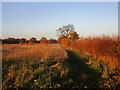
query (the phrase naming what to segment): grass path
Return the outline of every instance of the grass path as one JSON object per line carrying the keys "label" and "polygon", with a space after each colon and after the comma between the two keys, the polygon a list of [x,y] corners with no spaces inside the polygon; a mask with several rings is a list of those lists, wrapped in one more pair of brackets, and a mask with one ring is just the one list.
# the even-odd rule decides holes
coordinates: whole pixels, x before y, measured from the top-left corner
{"label": "grass path", "polygon": [[66,77],[66,80],[69,80],[69,84],[67,86],[67,84],[63,87],[73,87],[88,88],[97,88],[99,85],[98,81],[101,75],[102,74],[98,72],[98,71],[91,68],[90,67],[90,66],[86,64],[86,60],[87,61],[85,58],[80,57],[74,52],[70,50],[66,50],[68,54],[69,58],[69,59],[66,60],[66,63],[69,69],[69,71]]}

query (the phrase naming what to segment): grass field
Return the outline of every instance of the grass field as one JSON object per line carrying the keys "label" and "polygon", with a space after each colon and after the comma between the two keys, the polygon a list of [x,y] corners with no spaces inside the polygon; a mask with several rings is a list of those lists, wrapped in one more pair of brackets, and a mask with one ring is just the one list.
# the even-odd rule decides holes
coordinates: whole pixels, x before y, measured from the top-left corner
{"label": "grass field", "polygon": [[62,72],[63,70],[62,65],[63,59],[64,61],[67,57],[67,53],[64,49],[59,46],[49,45],[42,45],[36,44],[34,45],[3,45],[2,50],[3,62],[2,60],[3,66],[3,73],[2,71],[3,79],[3,88],[7,87],[8,88],[12,88],[12,87],[16,88],[23,87],[21,88],[27,87],[25,88],[32,87],[48,87],[51,82],[51,78],[55,76],[57,75],[55,74]]}
{"label": "grass field", "polygon": [[11,44],[3,44],[2,47],[2,82],[3,88],[112,88],[116,89],[120,88],[120,78],[119,76],[120,70],[115,68],[110,69],[107,63],[102,60],[97,60],[99,59],[79,51],[75,50],[64,49],[57,44],[56,45],[50,44],[46,45],[38,44]]}

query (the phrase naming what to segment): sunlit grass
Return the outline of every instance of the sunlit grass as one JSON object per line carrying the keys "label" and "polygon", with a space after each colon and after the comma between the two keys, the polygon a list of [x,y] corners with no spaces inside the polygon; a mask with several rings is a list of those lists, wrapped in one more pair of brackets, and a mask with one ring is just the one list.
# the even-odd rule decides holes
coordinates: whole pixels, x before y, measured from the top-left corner
{"label": "sunlit grass", "polygon": [[119,46],[120,46],[116,38],[112,39],[108,37],[97,37],[93,38],[84,38],[75,42],[71,43],[71,46],[66,49],[62,47],[59,46],[59,44],[7,44],[3,44],[2,47],[2,75],[3,77],[2,82],[3,88],[111,88],[116,89],[120,88],[120,80],[119,57]]}
{"label": "sunlit grass", "polygon": [[[49,87],[54,84],[53,83],[52,79],[59,76],[56,75],[61,75],[61,72],[64,72],[62,66],[63,68],[62,64],[63,60],[67,58],[67,53],[64,49],[59,46],[51,45],[42,45],[38,44],[32,45],[19,45],[15,44],[17,45],[3,45],[2,52],[3,50],[2,56],[3,54],[3,67],[2,71],[3,79],[3,88],[22,88],[39,87],[44,88]],[[57,83],[55,85],[54,87],[57,87]]]}

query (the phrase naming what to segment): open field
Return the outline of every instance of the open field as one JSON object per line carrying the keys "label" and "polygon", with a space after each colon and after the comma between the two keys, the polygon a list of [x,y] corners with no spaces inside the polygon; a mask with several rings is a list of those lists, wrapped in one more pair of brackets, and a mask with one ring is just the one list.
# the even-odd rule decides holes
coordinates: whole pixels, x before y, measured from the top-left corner
{"label": "open field", "polygon": [[120,90],[120,33],[118,32],[120,19],[118,19],[119,14],[118,12],[120,7],[120,3],[116,2],[101,2],[97,2],[93,0],[93,2],[78,2],[78,0],[73,2],[70,0],[55,2],[41,2],[37,2],[33,0],[27,0],[24,2],[18,1],[20,2],[6,2],[9,0],[2,0],[1,7],[1,11],[2,15],[1,20],[0,49],[0,58],[3,60],[0,60],[1,65],[0,66],[0,88],[7,90],[8,89],[15,89],[19,90],[23,89],[38,90],[42,88],[45,89],[55,89],[57,88],[62,89],[66,88],[66,89],[70,90],[74,88],[81,89],[79,90],[86,88],[92,90],[95,88],[95,90],[104,89],[116,90]]}
{"label": "open field", "polygon": [[26,58],[30,60],[32,59],[32,60],[36,59],[43,60],[49,59],[53,59],[57,60],[64,59],[67,55],[66,51],[59,46],[57,45],[51,44],[53,45],[46,45],[36,44],[32,45],[26,44],[21,45],[19,44],[13,44],[9,45],[5,44],[2,46],[2,52],[3,58],[2,56],[3,60],[3,61],[12,60],[22,60],[26,59]]}
{"label": "open field", "polygon": [[[115,65],[118,65],[119,62],[115,62],[116,64],[112,67],[109,66],[108,62],[105,62],[103,58],[99,59],[99,53],[97,57],[93,56],[94,52],[91,54],[79,50],[84,50],[89,50],[87,46],[86,46],[87,49],[81,45],[80,41],[78,41],[73,43],[72,50],[66,49],[61,47],[57,44],[49,44],[45,45],[39,44],[3,44],[2,47],[2,64],[3,88],[113,88],[115,89],[120,88],[120,71],[118,66],[114,68]],[[105,49],[105,45],[104,47],[101,47],[101,49]],[[105,41],[103,45],[107,43],[109,43]],[[85,40],[84,44],[85,43],[89,44]],[[96,47],[92,47],[96,49],[98,48]],[[116,57],[114,57],[116,61],[117,61]],[[91,40],[92,41],[91,39],[87,40],[87,41]],[[112,44],[108,44],[108,46]],[[76,43],[76,48],[75,46]],[[108,58],[107,59],[109,62]]]}
{"label": "open field", "polygon": [[[59,46],[49,45],[42,45],[38,44],[32,45],[21,45],[15,44],[17,45],[12,44],[14,45],[4,45],[2,46],[3,70],[2,75],[3,73],[3,88],[6,87],[10,88],[11,87],[31,87],[38,87],[36,86],[42,87],[46,87],[48,83],[49,85],[50,83],[51,77],[56,75],[57,72],[62,72],[62,66],[61,63],[65,59],[67,58],[67,53],[64,49]],[[37,82],[41,82],[42,83],[37,83]],[[59,68],[61,68],[61,69],[57,70]],[[44,81],[45,80],[47,81]]]}

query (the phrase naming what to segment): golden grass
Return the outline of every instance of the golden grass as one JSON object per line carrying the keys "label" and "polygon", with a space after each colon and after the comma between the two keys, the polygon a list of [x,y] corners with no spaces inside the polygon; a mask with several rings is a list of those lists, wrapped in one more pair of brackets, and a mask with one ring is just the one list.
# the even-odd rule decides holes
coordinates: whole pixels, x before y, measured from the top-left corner
{"label": "golden grass", "polygon": [[2,57],[3,61],[10,60],[14,60],[27,59],[31,59],[29,60],[36,59],[45,60],[50,58],[53,59],[59,60],[67,58],[67,54],[65,50],[59,46],[57,45],[49,45],[35,44],[31,45],[27,44],[20,45],[22,44],[5,44],[3,45],[2,46]]}
{"label": "golden grass", "polygon": [[119,62],[120,55],[119,57],[120,53],[120,44],[118,40],[118,39],[117,35],[115,38],[115,36],[113,37],[103,36],[101,37],[95,37],[83,38],[77,41],[72,43],[71,46],[73,48],[82,52],[83,52],[88,55],[93,56],[93,58],[99,58],[97,59],[102,60],[107,63],[108,63],[108,65],[112,68],[119,68],[120,70],[120,60]]}
{"label": "golden grass", "polygon": [[[62,63],[67,57],[67,52],[62,48],[58,45],[54,45],[50,44],[46,45],[38,44],[3,44],[2,47],[2,61],[3,65],[2,72],[3,78],[2,76],[3,81],[2,86],[3,84],[3,88],[16,88],[20,87],[23,88],[27,87],[27,88],[39,86],[40,87],[44,87],[44,88],[49,84],[51,80],[50,78],[57,77],[54,75],[58,74],[63,71],[64,69]],[[50,70],[55,69],[54,74],[51,74],[54,72]],[[44,82],[45,83],[40,83],[40,82]],[[39,83],[35,83],[38,82],[39,80]],[[59,73],[57,73],[58,71]],[[50,76],[51,75],[53,76]],[[49,83],[46,83],[47,82]]]}
{"label": "golden grass", "polygon": [[[117,41],[109,39],[101,38],[103,39],[97,38],[89,38],[87,39],[83,39],[72,43],[71,47],[72,49],[76,49],[92,56],[94,57],[92,57],[83,54],[75,51],[75,52],[68,50],[64,51],[66,50],[58,45],[60,44],[49,44],[45,45],[39,44],[3,44],[2,47],[2,58],[3,62],[2,75],[3,75],[2,79],[3,83],[2,84],[3,88],[31,88],[35,87],[42,88],[54,88],[70,86],[71,88],[71,81],[69,80],[74,80],[73,84],[77,82],[79,86],[78,87],[84,87],[82,86],[81,86],[81,79],[86,80],[88,80],[85,78],[89,77],[88,82],[86,82],[86,85],[90,83],[91,83],[92,79],[93,76],[93,82],[95,78],[98,82],[94,84],[97,88],[96,84],[100,83],[99,87],[105,87],[105,88],[109,87],[113,87],[117,88],[119,85],[120,79],[119,75],[120,75],[118,70],[114,70],[113,66],[115,66],[119,67],[117,57],[117,56],[112,54],[117,50],[115,46],[115,48],[110,48],[114,45],[113,41],[116,45]],[[86,64],[89,64],[90,68],[85,68],[87,65],[83,63],[87,58],[90,61]],[[95,70],[95,72],[99,72],[98,74],[94,75],[93,70]],[[108,66],[106,65],[108,65],[112,67],[113,69],[108,68]],[[104,63],[100,61],[102,60],[108,64]],[[72,77],[70,76],[74,76],[75,74],[76,78]],[[112,51],[113,49],[113,53],[109,52],[110,51]],[[99,77],[99,73],[102,75]],[[92,58],[97,58],[96,60]],[[90,74],[88,76],[87,72],[88,73]],[[81,60],[82,62],[78,62]],[[97,76],[98,78],[97,80],[96,78]],[[90,87],[94,87],[94,86],[90,86]],[[80,58],[77,57],[80,56]]]}

